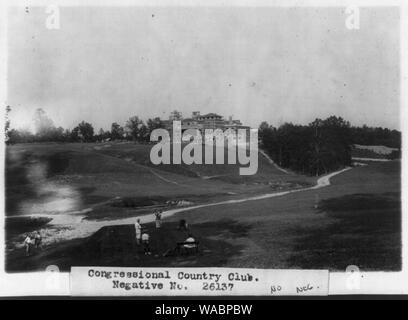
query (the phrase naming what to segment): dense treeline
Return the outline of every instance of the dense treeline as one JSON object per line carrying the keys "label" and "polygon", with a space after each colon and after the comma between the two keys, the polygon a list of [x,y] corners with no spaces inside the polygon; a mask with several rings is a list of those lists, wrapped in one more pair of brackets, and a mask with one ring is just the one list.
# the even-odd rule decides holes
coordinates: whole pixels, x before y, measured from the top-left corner
{"label": "dense treeline", "polygon": [[[33,120],[35,134],[28,130],[20,129],[10,129],[10,121],[6,118],[6,140],[8,144],[20,143],[43,142],[90,142],[120,140],[129,140],[141,142],[146,142],[150,140],[150,134],[153,129],[164,127],[160,118],[148,119],[146,123],[138,117],[134,116],[128,119],[123,127],[116,122],[112,123],[110,131],[101,129],[96,134],[93,127],[90,123],[83,121],[71,130],[60,127],[55,127],[53,121],[46,115],[45,111],[37,108]],[[7,115],[11,111],[11,107],[6,107]]]}
{"label": "dense treeline", "polygon": [[392,130],[385,128],[377,127],[373,128],[365,125],[362,127],[352,127],[351,130],[352,139],[354,144],[367,145],[382,145],[387,147],[401,149],[401,132],[396,130]]}
{"label": "dense treeline", "polygon": [[[400,149],[401,145],[401,134],[399,131],[380,128],[373,128],[365,126],[361,127],[351,127],[350,123],[339,117],[332,116],[324,120],[317,119],[308,125],[296,125],[289,123],[282,125],[278,128],[271,126],[266,122],[262,123],[259,128],[259,132],[260,144],[276,163],[283,167],[306,174],[319,175],[325,173],[347,166],[351,164],[351,149],[353,144],[372,145],[383,145],[394,148]],[[392,159],[398,157],[399,152],[393,152],[390,156]]]}
{"label": "dense treeline", "polygon": [[259,131],[259,135],[261,146],[272,158],[279,165],[305,174],[318,175],[332,171],[351,164],[351,150],[352,140],[349,122],[337,117],[332,116],[325,120],[317,119],[308,125],[296,125],[289,123],[284,124],[277,128],[270,126],[267,122],[263,122],[260,126]]}

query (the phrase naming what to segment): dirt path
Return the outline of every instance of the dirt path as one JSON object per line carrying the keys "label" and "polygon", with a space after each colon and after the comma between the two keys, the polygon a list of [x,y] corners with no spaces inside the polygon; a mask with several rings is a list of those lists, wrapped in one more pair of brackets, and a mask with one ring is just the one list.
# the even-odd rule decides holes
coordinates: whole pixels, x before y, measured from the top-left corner
{"label": "dirt path", "polygon": [[363,161],[372,161],[383,162],[387,162],[392,161],[391,159],[377,158],[366,158],[356,157],[352,157],[352,160]]}
{"label": "dirt path", "polygon": [[[52,244],[60,241],[81,238],[89,236],[104,226],[131,224],[135,223],[136,217],[124,218],[120,218],[112,220],[102,221],[94,221],[86,220],[84,215],[81,214],[93,209],[83,209],[81,213],[69,214],[60,214],[56,216],[46,215],[54,219],[47,224],[45,231],[47,235],[44,239],[45,244]],[[189,211],[201,208],[223,205],[242,203],[249,201],[255,201],[270,198],[284,196],[288,194],[323,188],[330,185],[330,179],[335,176],[351,169],[350,166],[346,168],[326,175],[319,178],[315,186],[300,189],[271,193],[239,199],[223,201],[198,205],[187,207],[171,209],[162,213],[162,218],[167,218],[181,212]],[[149,223],[154,221],[155,217],[152,213],[138,217],[142,223]],[[33,215],[33,217],[43,217],[43,215]],[[56,231],[51,234],[49,229],[53,229]]]}

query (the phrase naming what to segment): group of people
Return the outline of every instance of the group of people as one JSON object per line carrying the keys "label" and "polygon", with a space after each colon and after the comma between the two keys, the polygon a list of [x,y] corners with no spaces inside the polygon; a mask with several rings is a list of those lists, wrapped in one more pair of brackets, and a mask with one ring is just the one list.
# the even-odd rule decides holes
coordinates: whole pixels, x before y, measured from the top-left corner
{"label": "group of people", "polygon": [[[137,245],[143,245],[144,254],[147,255],[151,255],[150,244],[150,236],[147,230],[145,230],[142,226],[140,219],[137,219],[135,225],[136,241]],[[154,213],[155,217],[155,221],[156,227],[157,229],[161,228],[161,220],[162,212],[163,211],[159,210]]]}
{"label": "group of people", "polygon": [[24,244],[26,255],[26,256],[30,256],[33,248],[40,249],[42,250],[42,238],[41,234],[37,231],[35,231],[35,232],[27,234],[25,237]]}
{"label": "group of people", "polygon": [[[145,255],[151,255],[150,244],[150,236],[146,229],[142,227],[140,218],[138,218],[135,223],[136,243],[143,246],[143,250]],[[33,250],[33,248],[42,250],[42,237],[39,231],[34,231],[36,232],[29,233],[25,235],[24,244],[26,256],[30,256]],[[163,211],[159,210],[154,213],[155,217],[155,225],[157,229],[160,229],[162,225],[162,212]],[[189,249],[192,246],[187,243],[194,243],[195,241],[194,237],[189,233],[184,245],[185,249]],[[181,219],[179,222],[178,230],[188,231],[188,225],[185,219]]]}

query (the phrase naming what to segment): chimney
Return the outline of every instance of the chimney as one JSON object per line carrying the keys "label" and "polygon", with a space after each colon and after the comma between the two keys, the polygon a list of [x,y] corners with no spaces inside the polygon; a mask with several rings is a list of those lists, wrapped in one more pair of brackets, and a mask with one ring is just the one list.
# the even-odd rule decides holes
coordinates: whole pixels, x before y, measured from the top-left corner
{"label": "chimney", "polygon": [[232,117],[230,114],[229,119],[229,123],[231,126],[232,122]]}

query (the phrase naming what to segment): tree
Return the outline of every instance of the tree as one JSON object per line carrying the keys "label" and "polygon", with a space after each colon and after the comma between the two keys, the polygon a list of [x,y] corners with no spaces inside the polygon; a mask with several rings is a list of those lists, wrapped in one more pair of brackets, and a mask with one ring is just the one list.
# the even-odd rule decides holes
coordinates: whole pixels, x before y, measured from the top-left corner
{"label": "tree", "polygon": [[72,142],[77,142],[82,141],[82,140],[79,134],[79,126],[78,126],[74,128],[73,128],[71,132],[70,131],[69,141]]}
{"label": "tree", "polygon": [[260,125],[258,129],[258,137],[260,141],[264,141],[265,140],[265,136],[269,135],[271,133],[271,129],[272,127],[267,123],[269,122],[263,121]]}
{"label": "tree", "polygon": [[71,131],[69,129],[65,129],[63,133],[63,141],[66,142],[71,142]]}
{"label": "tree", "polygon": [[44,110],[40,108],[39,108],[35,111],[33,119],[35,131],[35,135],[39,137],[40,140],[47,140],[48,136],[51,131],[55,129],[54,123],[53,123],[52,119],[49,118]]}
{"label": "tree", "polygon": [[286,123],[275,129],[265,122],[260,125],[259,134],[261,145],[270,156],[276,162],[281,166],[306,174],[319,175],[351,164],[351,147],[352,141],[350,133],[350,124],[346,121],[339,117],[330,117],[324,120],[318,118],[307,126],[301,125],[294,125],[291,123]]}
{"label": "tree", "polygon": [[142,124],[139,128],[139,134],[138,141],[142,142],[146,142],[150,141],[150,132],[147,126],[143,123]]}
{"label": "tree", "polygon": [[115,121],[111,126],[111,131],[110,135],[112,140],[119,140],[123,139],[124,135],[124,128],[117,123]]}
{"label": "tree", "polygon": [[156,129],[162,128],[164,127],[163,122],[160,118],[161,117],[156,117],[152,119],[150,117],[147,121],[147,128],[150,135],[152,131]]}
{"label": "tree", "polygon": [[19,143],[30,143],[35,141],[35,138],[33,134],[29,131],[24,129],[18,130],[14,129],[10,129],[8,133],[9,137],[8,143],[10,144]]}
{"label": "tree", "polygon": [[106,131],[101,128],[100,129],[97,135],[94,136],[94,139],[97,141],[103,141],[111,138],[111,134],[109,130],[107,131]]}
{"label": "tree", "polygon": [[132,140],[136,141],[140,141],[144,140],[144,136],[146,133],[146,129],[144,128],[144,124],[142,120],[137,116],[132,116],[126,123],[126,128],[127,132],[132,139]]}
{"label": "tree", "polygon": [[54,141],[61,142],[65,141],[64,133],[64,129],[61,127],[57,127],[59,128],[54,128],[49,131],[47,137],[47,141]]}
{"label": "tree", "polygon": [[401,132],[397,130],[391,130],[386,128],[376,127],[369,127],[365,125],[361,127],[351,127],[351,133],[352,139],[354,144],[367,145],[383,145],[392,148],[401,149]]}
{"label": "tree", "polygon": [[6,107],[6,111],[5,128],[5,141],[7,142],[9,139],[9,133],[10,125],[9,114],[11,111],[11,107],[9,105]]}
{"label": "tree", "polygon": [[78,126],[73,129],[71,135],[74,141],[78,141],[89,142],[93,141],[94,131],[93,126],[89,123],[82,121],[82,122],[78,124]]}

